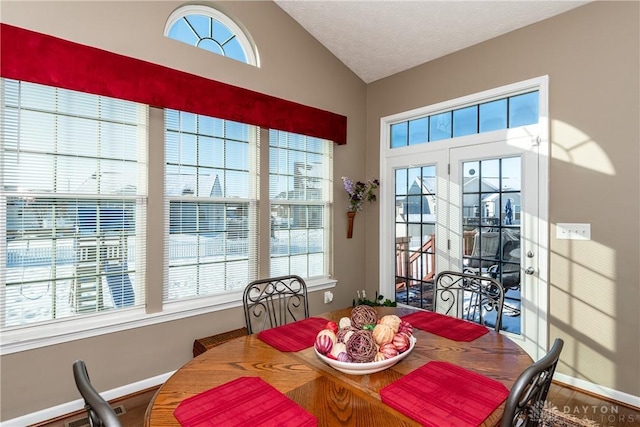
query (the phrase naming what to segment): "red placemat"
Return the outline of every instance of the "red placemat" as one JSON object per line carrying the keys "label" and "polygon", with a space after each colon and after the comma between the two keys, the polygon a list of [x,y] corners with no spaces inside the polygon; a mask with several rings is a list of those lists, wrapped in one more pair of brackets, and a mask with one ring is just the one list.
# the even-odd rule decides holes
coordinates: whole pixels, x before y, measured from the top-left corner
{"label": "red placemat", "polygon": [[386,404],[428,427],[475,427],[479,425],[507,398],[509,391],[502,383],[479,374],[446,362],[432,361],[415,370],[380,390],[381,400]]}
{"label": "red placemat", "polygon": [[175,408],[174,415],[183,427],[199,427],[209,426],[213,427],[260,426],[306,426],[317,426],[317,419],[303,408],[259,377],[241,377],[184,400]]}
{"label": "red placemat", "polygon": [[428,311],[419,312],[404,316],[400,319],[407,321],[414,327],[452,340],[459,341],[470,342],[487,333],[489,330],[484,326],[450,316]]}
{"label": "red placemat", "polygon": [[262,331],[258,334],[258,338],[279,350],[285,352],[296,352],[305,349],[314,345],[316,336],[320,330],[323,330],[329,320],[316,317],[311,317],[296,322]]}

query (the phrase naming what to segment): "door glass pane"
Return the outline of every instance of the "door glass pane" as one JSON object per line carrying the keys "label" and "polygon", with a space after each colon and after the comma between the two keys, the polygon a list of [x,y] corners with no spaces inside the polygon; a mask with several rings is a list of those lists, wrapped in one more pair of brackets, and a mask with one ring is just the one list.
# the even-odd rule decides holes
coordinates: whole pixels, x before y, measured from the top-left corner
{"label": "door glass pane", "polygon": [[428,142],[428,118],[425,117],[409,121],[409,145],[413,145]]}
{"label": "door glass pane", "polygon": [[432,303],[433,278],[435,274],[436,184],[436,166],[424,166],[405,169],[398,169],[395,174],[396,178],[395,189],[396,211],[395,226],[396,258],[395,262],[396,270],[396,302],[422,308],[430,308]]}
{"label": "door glass pane", "polygon": [[396,196],[406,195],[408,191],[407,179],[408,171],[407,169],[399,169],[395,171],[395,180]]}
{"label": "door glass pane", "polygon": [[453,136],[456,137],[478,133],[478,107],[476,105],[464,108],[453,111]]}
{"label": "door glass pane", "polygon": [[429,132],[430,136],[429,140],[433,141],[451,138],[452,136],[452,112],[447,112],[445,113],[438,114],[429,117]]}
{"label": "door glass pane", "polygon": [[500,100],[494,101],[482,104],[479,107],[480,123],[480,132],[487,132],[506,128],[507,122],[506,118],[507,116],[507,99],[502,99]]}
{"label": "door glass pane", "polygon": [[520,275],[520,247],[521,161],[519,157],[465,162],[463,166],[463,201],[462,212],[463,234],[462,248],[463,254],[463,270],[468,273],[496,278],[505,288],[505,307],[503,312],[502,329],[515,333],[521,333],[520,316],[521,298]]}
{"label": "door glass pane", "polygon": [[408,126],[407,122],[391,125],[391,148],[403,147],[407,145],[408,133]]}
{"label": "door glass pane", "polygon": [[509,128],[538,123],[539,107],[539,96],[538,91],[515,96],[509,98]]}

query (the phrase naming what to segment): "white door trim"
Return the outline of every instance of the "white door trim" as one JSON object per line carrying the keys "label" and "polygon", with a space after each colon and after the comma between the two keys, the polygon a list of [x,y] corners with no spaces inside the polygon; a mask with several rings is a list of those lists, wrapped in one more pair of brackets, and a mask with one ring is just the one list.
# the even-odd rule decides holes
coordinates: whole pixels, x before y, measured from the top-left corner
{"label": "white door trim", "polygon": [[[536,267],[539,284],[537,291],[537,313],[538,323],[533,336],[527,336],[528,340],[537,344],[535,348],[528,346],[529,354],[536,360],[546,353],[549,345],[548,335],[549,237],[548,204],[550,147],[548,106],[549,76],[542,76],[528,80],[447,101],[384,117],[380,121],[380,177],[382,184],[380,188],[380,270],[379,274],[380,292],[384,296],[395,295],[394,280],[394,226],[395,204],[393,186],[384,184],[394,182],[394,168],[400,165],[426,164],[429,154],[437,156],[436,152],[469,145],[471,137],[462,137],[391,149],[390,144],[390,129],[393,124],[433,114],[533,90],[539,90],[539,119],[535,133],[529,134],[531,146],[537,153],[537,171],[523,170],[524,182],[534,174],[538,185],[537,235],[539,250]],[[490,133],[470,136],[479,142],[486,138],[495,140],[496,136]],[[527,132],[527,127],[520,129],[510,129],[496,132]]]}

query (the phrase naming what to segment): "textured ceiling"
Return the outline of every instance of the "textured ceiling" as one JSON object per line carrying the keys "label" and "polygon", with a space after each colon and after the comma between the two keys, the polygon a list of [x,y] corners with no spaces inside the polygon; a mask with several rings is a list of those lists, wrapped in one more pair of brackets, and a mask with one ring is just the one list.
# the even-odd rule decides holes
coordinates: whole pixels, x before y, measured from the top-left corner
{"label": "textured ceiling", "polygon": [[369,83],[492,38],[545,19],[585,4],[591,0],[566,1],[556,0],[484,1],[480,0],[459,1],[455,0],[416,0],[412,1],[392,0],[274,0],[277,4],[365,82]]}

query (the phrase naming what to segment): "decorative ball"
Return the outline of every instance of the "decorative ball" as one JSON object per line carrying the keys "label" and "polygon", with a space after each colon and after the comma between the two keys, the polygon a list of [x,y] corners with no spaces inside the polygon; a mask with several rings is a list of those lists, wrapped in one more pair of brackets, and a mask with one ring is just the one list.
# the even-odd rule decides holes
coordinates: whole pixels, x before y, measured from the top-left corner
{"label": "decorative ball", "polygon": [[347,353],[354,363],[364,363],[373,361],[377,352],[377,347],[373,338],[371,331],[367,330],[356,330],[346,343]]}
{"label": "decorative ball", "polygon": [[398,333],[394,335],[392,342],[392,343],[395,347],[399,353],[401,353],[407,350],[410,346],[410,339],[408,335],[404,333]]}
{"label": "decorative ball", "polygon": [[383,324],[378,323],[375,327],[372,332],[375,342],[380,346],[384,344],[389,343],[393,340],[394,334],[394,330],[390,326]]}
{"label": "decorative ball", "polygon": [[338,361],[343,362],[348,362],[348,363],[352,362],[352,361],[346,352],[342,352],[338,354],[337,359]]}
{"label": "decorative ball", "polygon": [[413,329],[412,325],[408,322],[404,321],[401,321],[397,332],[401,332],[411,336],[413,335]]}
{"label": "decorative ball", "polygon": [[350,326],[339,330],[337,334],[337,341],[340,342],[346,343],[350,337],[357,329]]}
{"label": "decorative ball", "polygon": [[399,353],[395,346],[394,347],[393,343],[390,342],[383,345],[379,347],[379,352],[383,354],[387,360],[388,359],[397,356]]}
{"label": "decorative ball", "polygon": [[340,330],[341,329],[347,328],[352,326],[351,323],[351,319],[348,317],[342,317],[339,321],[338,325]]}
{"label": "decorative ball", "polygon": [[346,355],[346,344],[338,342],[333,345],[333,346],[330,352],[331,356],[332,355],[338,360],[340,353],[345,353]]}
{"label": "decorative ball", "polygon": [[337,337],[335,333],[332,330],[328,329],[322,329],[322,330],[318,332],[317,337],[324,335],[328,336],[330,338],[332,342],[332,344],[335,344],[337,341]]}
{"label": "decorative ball", "polygon": [[325,355],[330,352],[334,344],[330,337],[325,334],[321,335],[319,334],[316,338],[314,345],[315,349],[320,353]]}
{"label": "decorative ball", "polygon": [[381,317],[379,321],[379,324],[387,325],[388,326],[392,328],[394,333],[397,333],[399,329],[399,325],[401,324],[401,318],[396,315],[386,315],[382,317]]}
{"label": "decorative ball", "polygon": [[373,325],[377,324],[378,320],[377,313],[375,309],[367,305],[357,305],[352,309],[351,316],[351,320],[352,326],[358,329],[363,329],[369,325]]}

